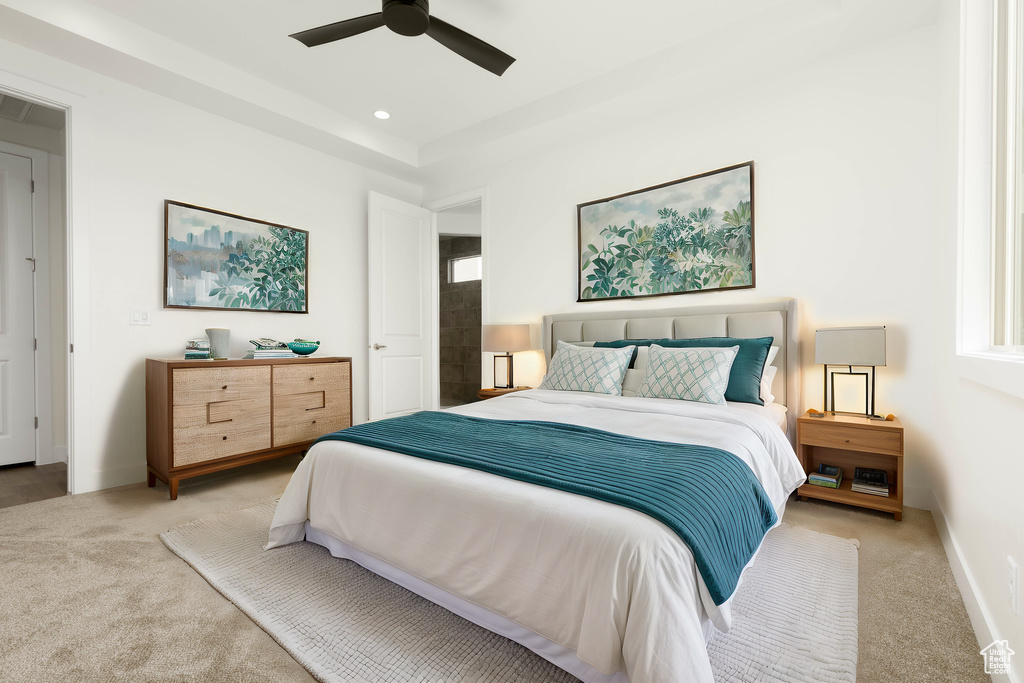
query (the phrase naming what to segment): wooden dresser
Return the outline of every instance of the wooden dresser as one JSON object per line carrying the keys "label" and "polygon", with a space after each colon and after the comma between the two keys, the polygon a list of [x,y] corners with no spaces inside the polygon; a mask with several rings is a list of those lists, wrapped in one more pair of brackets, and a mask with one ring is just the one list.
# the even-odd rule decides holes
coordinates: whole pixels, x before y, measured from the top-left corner
{"label": "wooden dresser", "polygon": [[318,358],[199,361],[146,359],[146,402],[148,486],[155,486],[156,478],[169,484],[170,498],[176,500],[179,480],[307,450],[314,438],[352,425],[351,358],[323,357]]}

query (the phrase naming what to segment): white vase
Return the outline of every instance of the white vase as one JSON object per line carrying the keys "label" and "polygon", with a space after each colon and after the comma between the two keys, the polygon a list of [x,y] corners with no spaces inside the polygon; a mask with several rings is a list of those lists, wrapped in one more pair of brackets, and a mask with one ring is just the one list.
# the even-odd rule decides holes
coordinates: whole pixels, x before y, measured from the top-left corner
{"label": "white vase", "polygon": [[230,330],[226,328],[207,328],[206,332],[210,342],[210,352],[211,358],[220,359],[225,359],[228,357],[230,336]]}

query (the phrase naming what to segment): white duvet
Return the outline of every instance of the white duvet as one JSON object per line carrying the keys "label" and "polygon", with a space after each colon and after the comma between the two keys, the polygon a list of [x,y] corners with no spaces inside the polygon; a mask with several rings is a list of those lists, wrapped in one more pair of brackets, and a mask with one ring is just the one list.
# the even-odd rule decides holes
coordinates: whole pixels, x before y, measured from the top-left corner
{"label": "white duvet", "polygon": [[[713,680],[704,640],[707,621],[724,631],[730,627],[729,602],[716,607],[705,589],[688,547],[668,527],[640,512],[584,497],[476,471],[349,443],[330,441],[311,447],[282,496],[271,527],[269,548],[304,539],[307,530],[320,541],[335,539],[359,552],[345,554],[374,567],[394,567],[426,588],[422,593],[444,592],[481,607],[575,655],[586,664],[581,676],[589,669],[636,683]],[[787,497],[806,477],[784,433],[765,416],[732,408],[681,401],[534,390],[519,392],[453,409],[457,413],[485,418],[540,420],[577,424],[648,439],[713,446],[734,453],[751,467],[780,515]]]}

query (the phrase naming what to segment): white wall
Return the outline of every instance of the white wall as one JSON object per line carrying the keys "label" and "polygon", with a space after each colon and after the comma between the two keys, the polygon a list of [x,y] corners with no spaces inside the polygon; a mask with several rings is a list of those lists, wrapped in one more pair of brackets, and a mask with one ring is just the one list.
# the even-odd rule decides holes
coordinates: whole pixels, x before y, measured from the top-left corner
{"label": "white wall", "polygon": [[[813,364],[813,330],[828,326],[882,324],[888,326],[888,366],[878,370],[877,410],[895,413],[906,427],[906,503],[918,507],[933,508],[932,486],[983,604],[991,602],[989,623],[1013,643],[1024,644],[1020,619],[1009,615],[1004,596],[1005,554],[1024,557],[1020,484],[1024,477],[1024,452],[1018,434],[1024,411],[1022,402],[960,380],[953,370],[956,254],[956,27],[936,25],[753,82],[724,82],[713,91],[681,92],[677,110],[473,174],[446,173],[426,188],[428,200],[486,184],[488,191],[488,270],[490,318],[539,322],[544,313],[577,309],[637,309],[743,301],[790,296],[800,299],[804,405],[790,407],[798,412],[822,403],[821,367]],[[751,160],[755,160],[756,289],[601,303],[577,303],[576,204]],[[542,354],[517,354],[517,378],[535,386],[544,371]]]}
{"label": "white wall", "polygon": [[[88,181],[76,185],[73,168],[71,190],[79,200],[85,195],[85,215],[72,216],[73,223],[88,224],[88,300],[76,299],[75,307],[84,307],[88,330],[74,329],[75,340],[90,353],[75,358],[91,381],[76,417],[87,416],[86,441],[73,452],[76,492],[140,481],[145,477],[144,360],[148,357],[182,357],[186,339],[203,335],[206,327],[226,327],[232,330],[231,356],[241,357],[254,336],[321,339],[321,355],[353,356],[354,419],[366,420],[366,192],[372,189],[419,204],[421,188],[296,145],[0,40],[0,64],[17,66],[14,76],[0,70],[0,87],[37,81],[47,90],[64,89],[84,102],[88,115],[84,131],[87,153],[78,157]],[[163,309],[163,199],[173,199],[300,228],[310,231],[309,315]],[[129,309],[135,306],[152,310],[152,327],[129,327]]]}
{"label": "white wall", "polygon": [[[680,109],[484,172],[441,178],[427,188],[427,197],[446,196],[484,183],[488,186],[490,311],[492,319],[539,321],[541,314],[577,308],[652,308],[791,296],[801,299],[803,338],[811,341],[816,326],[883,324],[888,327],[890,366],[878,370],[878,410],[897,413],[908,429],[907,486],[928,490],[919,433],[930,423],[931,391],[921,392],[921,384],[932,385],[930,343],[936,331],[931,311],[918,303],[934,295],[932,280],[921,272],[933,270],[936,178],[935,159],[937,75],[932,65],[938,47],[936,30],[926,29],[757,82],[729,82],[694,99],[681,92]],[[756,289],[577,305],[576,204],[751,160],[755,160]],[[812,343],[803,348],[806,406],[794,406],[798,411],[821,402],[820,367],[813,365]],[[532,376],[516,356],[521,379],[535,385],[543,370],[535,361]]]}
{"label": "white wall", "polygon": [[473,212],[467,212],[460,210],[443,210],[437,213],[437,230],[440,235],[479,236],[481,232],[481,215],[479,209]]}

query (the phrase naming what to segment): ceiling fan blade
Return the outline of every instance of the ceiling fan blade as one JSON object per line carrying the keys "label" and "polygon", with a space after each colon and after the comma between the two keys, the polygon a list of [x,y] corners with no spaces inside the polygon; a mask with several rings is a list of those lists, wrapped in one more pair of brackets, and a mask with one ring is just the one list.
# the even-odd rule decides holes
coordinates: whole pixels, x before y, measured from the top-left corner
{"label": "ceiling fan blade", "polygon": [[308,47],[312,47],[354,36],[380,27],[384,25],[383,12],[376,13],[334,23],[296,33],[289,36],[303,43]]}
{"label": "ceiling fan blade", "polygon": [[500,77],[516,59],[481,40],[431,15],[426,33],[432,38],[451,50],[481,67]]}

